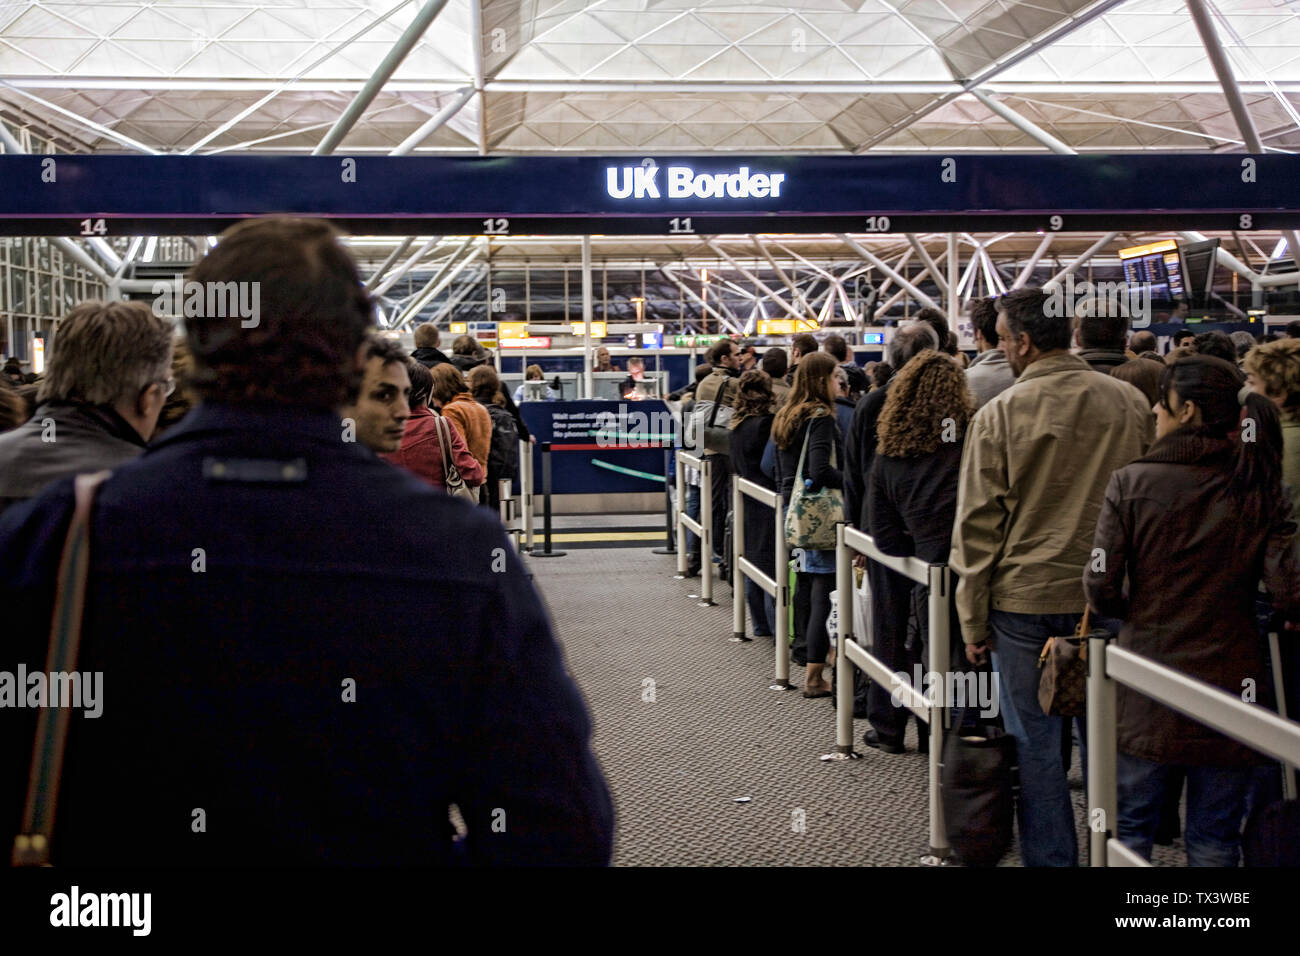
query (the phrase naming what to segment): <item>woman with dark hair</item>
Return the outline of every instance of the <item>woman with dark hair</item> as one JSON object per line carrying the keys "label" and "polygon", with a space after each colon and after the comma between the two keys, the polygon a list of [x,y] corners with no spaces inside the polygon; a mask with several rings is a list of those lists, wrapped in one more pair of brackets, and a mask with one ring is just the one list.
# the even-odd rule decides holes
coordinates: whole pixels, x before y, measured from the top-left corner
{"label": "woman with dark hair", "polygon": [[484,505],[495,511],[499,510],[499,481],[505,479],[517,484],[519,477],[519,432],[514,418],[507,409],[498,374],[493,366],[485,364],[473,368],[468,375],[469,390],[475,401],[488,412],[491,422],[491,435],[486,469],[487,477],[485,492],[481,497]]}
{"label": "woman with dark hair", "polygon": [[[824,488],[843,488],[844,453],[834,410],[836,361],[828,352],[814,352],[800,358],[790,396],[775,417],[772,427],[772,441],[777,449],[775,475],[785,506],[789,506],[801,455],[804,459],[802,474],[806,490],[815,492]],[[835,550],[795,550],[796,568],[795,618],[796,644],[801,633],[806,640],[807,670],[803,695],[810,698],[830,696],[833,688],[823,674],[830,648],[825,624],[830,612],[830,597],[835,585]]]}
{"label": "woman with dark hair", "polygon": [[[1266,398],[1244,388],[1245,377],[1233,364],[1213,356],[1195,355],[1178,359],[1163,370],[1157,412],[1157,440],[1145,456],[1112,474],[1099,518],[1091,563],[1082,578],[1088,601],[1095,613],[1124,620],[1118,645],[1237,695],[1249,679],[1263,698],[1271,695],[1254,610],[1258,583],[1263,580],[1278,611],[1291,620],[1300,612],[1300,568],[1294,546],[1296,527],[1290,499],[1281,491],[1282,443],[1277,410]],[[1119,838],[1135,852],[1149,860],[1168,777],[1182,769],[1187,779],[1186,843],[1189,866],[1237,866],[1243,810],[1254,767],[1269,762],[1258,753],[1134,691],[1118,687]]]}
{"label": "woman with dark hair", "polygon": [[[764,450],[768,444],[773,420],[775,400],[771,379],[767,372],[757,369],[745,372],[739,379],[736,403],[730,424],[730,456],[733,470],[738,477],[771,489],[776,488],[761,466]],[[780,582],[782,574],[775,569],[774,515],[772,507],[747,497],[744,503],[744,557]],[[745,578],[745,593],[754,637],[772,637],[775,629],[775,600],[754,582]]]}
{"label": "woman with dark hair", "polygon": [[[893,378],[877,426],[877,446],[867,492],[869,523],[876,545],[888,555],[915,556],[930,564],[947,564],[956,509],[958,478],[967,426],[973,412],[973,401],[963,369],[946,354],[927,349],[909,361]],[[913,587],[913,607],[917,610],[922,647],[914,649],[913,662],[927,662],[923,650],[928,641],[927,586],[918,584]],[[955,668],[962,660],[960,626],[954,612],[949,633],[958,646],[951,659]],[[884,750],[902,750],[902,740],[883,740]],[[923,751],[929,734],[918,725],[918,737]]]}

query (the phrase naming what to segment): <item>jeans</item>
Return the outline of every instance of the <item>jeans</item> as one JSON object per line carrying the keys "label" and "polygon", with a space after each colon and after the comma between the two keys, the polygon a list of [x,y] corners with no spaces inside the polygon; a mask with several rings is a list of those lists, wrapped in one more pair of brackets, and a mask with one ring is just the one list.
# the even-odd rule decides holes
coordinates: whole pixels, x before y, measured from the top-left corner
{"label": "jeans", "polygon": [[755,637],[773,636],[775,631],[775,599],[746,576],[745,581],[745,595],[753,633]]}
{"label": "jeans", "polygon": [[[1020,849],[1024,866],[1078,866],[1078,853],[1073,806],[1062,755],[1063,717],[1044,715],[1037,698],[1040,673],[1037,660],[1048,637],[1073,634],[1081,615],[1069,614],[1037,615],[992,610],[988,618],[994,641],[993,668],[999,675],[1002,713],[1006,730],[1015,738],[1021,783],[1020,816]],[[1078,719],[1077,728],[1082,749],[1086,743],[1084,722]]]}
{"label": "jeans", "polygon": [[1236,867],[1239,863],[1242,821],[1247,793],[1253,776],[1253,768],[1223,768],[1200,766],[1175,767],[1121,753],[1117,755],[1118,804],[1118,839],[1145,859],[1150,860],[1153,842],[1170,773],[1180,769],[1186,773],[1187,798],[1185,840],[1189,867]]}
{"label": "jeans", "polygon": [[802,648],[808,664],[824,664],[830,649],[829,635],[825,625],[830,613],[830,596],[835,587],[835,574],[829,573],[796,572],[796,586],[794,606],[795,641],[794,648]]}

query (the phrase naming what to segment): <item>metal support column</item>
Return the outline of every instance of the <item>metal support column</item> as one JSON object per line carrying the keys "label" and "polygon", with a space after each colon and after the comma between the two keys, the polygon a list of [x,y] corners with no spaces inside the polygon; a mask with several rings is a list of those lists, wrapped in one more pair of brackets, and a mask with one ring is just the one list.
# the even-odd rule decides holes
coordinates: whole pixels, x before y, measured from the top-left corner
{"label": "metal support column", "polygon": [[584,235],[581,242],[582,276],[581,284],[583,321],[584,325],[583,340],[585,398],[589,400],[594,397],[594,376],[591,334],[592,328],[593,300],[591,250],[591,236]]}

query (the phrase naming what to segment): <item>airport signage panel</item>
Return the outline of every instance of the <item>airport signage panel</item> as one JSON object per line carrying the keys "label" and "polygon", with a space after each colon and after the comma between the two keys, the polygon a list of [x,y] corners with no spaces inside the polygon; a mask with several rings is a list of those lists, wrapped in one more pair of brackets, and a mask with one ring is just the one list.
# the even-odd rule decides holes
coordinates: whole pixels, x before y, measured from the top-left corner
{"label": "airport signage panel", "polygon": [[137,235],[215,233],[243,218],[274,213],[326,217],[350,233],[508,236],[521,234],[700,235],[777,232],[900,233],[918,231],[1010,230],[1034,232],[1194,228],[1245,231],[1300,227],[1300,154],[1085,154],[1087,155],[717,156],[572,157],[568,156],[431,157],[206,155],[0,155],[0,235]]}

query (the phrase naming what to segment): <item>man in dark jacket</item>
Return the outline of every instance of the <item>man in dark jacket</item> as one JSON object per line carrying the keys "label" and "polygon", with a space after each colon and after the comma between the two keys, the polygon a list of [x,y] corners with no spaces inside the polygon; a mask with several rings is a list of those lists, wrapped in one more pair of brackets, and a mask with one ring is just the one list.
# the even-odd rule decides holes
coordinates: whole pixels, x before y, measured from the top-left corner
{"label": "man in dark jacket", "polygon": [[1076,340],[1080,348],[1076,354],[1094,369],[1109,374],[1111,370],[1128,362],[1130,358],[1126,351],[1126,345],[1128,320],[1123,315],[1093,315],[1100,303],[1085,303],[1085,310],[1077,319]]}
{"label": "man in dark jacket", "polygon": [[843,337],[837,334],[832,334],[823,341],[823,349],[834,357],[839,366],[844,369],[847,376],[849,391],[848,397],[854,404],[864,394],[870,390],[870,381],[865,372],[854,362],[846,341]]}
{"label": "man in dark jacket", "polygon": [[[78,670],[103,673],[106,701],[98,720],[72,716],[52,858],[68,865],[449,864],[605,864],[611,853],[612,811],[609,793],[589,748],[590,723],[578,689],[567,675],[545,612],[496,517],[434,490],[345,436],[337,410],[360,375],[373,308],[352,262],[327,223],[274,217],[233,227],[190,275],[195,281],[260,282],[260,322],[245,330],[237,316],[186,318],[201,405],[140,458],[120,467],[100,488],[90,528],[90,575]],[[70,478],[0,517],[0,599],[9,610],[1,670],[44,665],[56,570],[73,503]],[[15,833],[33,744],[34,710],[0,708],[0,762],[9,769],[0,788],[0,819]],[[469,831],[457,842],[448,818],[455,804]]]}
{"label": "man in dark jacket", "polygon": [[[895,671],[910,672],[905,649],[913,583],[907,578],[875,562],[865,562],[872,596],[874,654]],[[883,387],[871,391],[856,405],[846,446],[845,495],[846,518],[866,533],[872,534],[867,497],[876,447],[876,425],[886,400],[889,382]],[[866,678],[859,678],[855,685],[855,713],[870,717],[872,728],[863,739],[866,744],[893,753],[903,752],[902,740],[908,712],[895,706],[890,689]],[[939,340],[931,324],[920,319],[902,324],[896,331],[887,348],[888,362],[899,371],[916,355],[927,349],[938,349]]]}
{"label": "man in dark jacket", "polygon": [[0,435],[0,510],[15,502],[33,497],[54,480],[79,473],[110,469],[140,454],[155,428],[161,410],[171,389],[172,326],[142,303],[88,301],[76,307],[59,323],[49,365],[38,393],[38,407],[33,417],[15,430]]}
{"label": "man in dark jacket", "polygon": [[433,323],[422,323],[414,329],[414,343],[416,348],[410,357],[429,368],[452,361],[446,355],[439,350],[440,340],[440,332]]}

